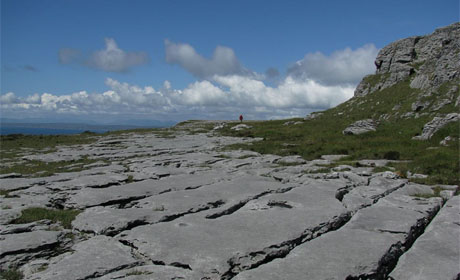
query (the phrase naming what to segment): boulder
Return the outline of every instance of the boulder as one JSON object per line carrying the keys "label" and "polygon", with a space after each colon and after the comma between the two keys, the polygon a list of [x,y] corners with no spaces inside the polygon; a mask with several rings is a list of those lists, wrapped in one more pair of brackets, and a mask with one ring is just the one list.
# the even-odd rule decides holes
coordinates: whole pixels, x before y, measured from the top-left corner
{"label": "boulder", "polygon": [[231,130],[239,131],[241,130],[253,128],[251,126],[244,124],[240,124],[238,125],[237,125],[231,128]]}
{"label": "boulder", "polygon": [[452,122],[459,121],[460,119],[460,114],[458,113],[451,113],[443,117],[437,117],[433,118],[433,120],[424,125],[424,127],[421,135],[416,136],[411,139],[418,140],[427,140],[431,138],[436,132],[447,124]]}
{"label": "boulder", "polygon": [[377,124],[374,120],[370,119],[365,119],[367,120],[360,120],[355,122],[346,128],[342,133],[345,135],[356,135],[361,134],[372,131],[376,131],[377,125]]}

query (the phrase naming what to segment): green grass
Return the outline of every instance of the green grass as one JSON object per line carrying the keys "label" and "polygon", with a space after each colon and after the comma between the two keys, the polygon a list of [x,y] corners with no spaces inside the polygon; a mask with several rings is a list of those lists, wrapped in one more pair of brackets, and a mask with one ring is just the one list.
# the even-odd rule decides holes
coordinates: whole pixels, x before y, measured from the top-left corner
{"label": "green grass", "polygon": [[[56,147],[62,145],[76,145],[87,144],[95,142],[98,138],[90,134],[84,133],[86,134],[66,135],[24,135],[20,134],[2,135],[0,137],[0,157],[3,159],[9,159],[18,157],[22,153],[26,151],[29,155],[32,152],[36,152],[39,150],[47,149],[47,152],[51,152],[55,151]],[[43,154],[43,151],[39,152]]]}
{"label": "green grass", "polygon": [[67,161],[49,162],[45,162],[37,160],[33,160],[22,163],[11,165],[13,166],[4,166],[0,167],[0,174],[19,173],[25,175],[29,175],[33,177],[43,177],[50,176],[56,173],[71,172],[76,172],[81,171],[85,169],[84,165],[87,165],[99,161],[95,159],[89,159],[86,157],[78,160]]}
{"label": "green grass", "polygon": [[[421,133],[424,125],[433,119],[434,115],[427,115],[416,118],[399,118],[403,113],[411,111],[411,105],[420,93],[419,90],[409,88],[410,79],[391,87],[359,98],[354,98],[334,108],[324,111],[322,115],[316,118],[295,126],[284,126],[285,120],[258,122],[244,122],[254,128],[241,131],[232,131],[229,126],[220,130],[223,135],[243,137],[259,137],[264,140],[246,144],[229,145],[229,149],[244,149],[266,154],[275,154],[283,156],[298,155],[308,160],[318,159],[321,155],[332,154],[343,154],[349,156],[342,160],[355,161],[363,159],[387,159],[405,161],[398,163],[392,164],[396,171],[404,175],[409,170],[414,173],[420,173],[430,175],[421,182],[428,184],[459,184],[459,143],[456,139],[447,147],[440,146],[439,142],[445,137],[449,135],[455,139],[459,138],[459,122],[451,123],[440,130],[428,141],[411,140]],[[354,121],[371,118],[379,121],[377,131],[358,135],[343,135],[342,131]],[[384,114],[390,115],[387,120],[378,120]],[[397,111],[392,110],[395,104],[399,104],[401,108]],[[381,79],[371,76],[367,79]],[[291,119],[295,121],[300,119]]]}
{"label": "green grass", "polygon": [[46,219],[50,220],[54,222],[60,222],[64,228],[71,229],[71,223],[80,212],[82,211],[78,210],[70,210],[72,209],[63,210],[52,209],[33,207],[33,208],[29,208],[22,210],[20,217],[12,221],[13,224],[21,224],[28,223],[41,220]]}
{"label": "green grass", "polygon": [[0,195],[4,196],[8,196],[11,191],[12,190],[6,190],[0,189]]}
{"label": "green grass", "polygon": [[126,181],[126,183],[130,183],[134,182],[134,178],[133,175],[128,175],[128,177]]}
{"label": "green grass", "polygon": [[9,280],[18,280],[23,279],[23,274],[16,268],[11,268],[7,270],[1,270],[0,273],[0,279]]}

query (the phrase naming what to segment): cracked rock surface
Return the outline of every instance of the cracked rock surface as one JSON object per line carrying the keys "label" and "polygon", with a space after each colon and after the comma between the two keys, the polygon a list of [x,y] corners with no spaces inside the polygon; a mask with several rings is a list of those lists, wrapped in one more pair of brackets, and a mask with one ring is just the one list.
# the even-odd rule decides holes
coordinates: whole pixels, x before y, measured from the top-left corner
{"label": "cracked rock surface", "polygon": [[[153,132],[141,134],[129,133],[101,137],[96,143],[77,146],[59,147],[57,151],[30,155],[32,159],[51,162],[85,158],[99,160],[82,171],[60,173],[47,177],[33,178],[17,174],[0,177],[0,189],[6,194],[0,196],[0,263],[2,271],[18,267],[26,279],[297,279],[423,279],[453,279],[459,275],[460,201],[458,196],[424,198],[415,194],[433,194],[431,187],[410,183],[391,172],[372,173],[373,167],[385,164],[377,160],[362,161],[359,167],[340,165],[325,173],[317,173],[321,168],[340,159],[342,155],[324,155],[321,159],[306,161],[298,157],[283,157],[252,152],[223,150],[226,145],[261,140],[218,136],[212,132],[191,135],[177,130],[172,138],[163,138]],[[16,219],[30,206],[57,210],[78,209],[78,214],[68,227],[58,221],[42,220],[21,224]]]}

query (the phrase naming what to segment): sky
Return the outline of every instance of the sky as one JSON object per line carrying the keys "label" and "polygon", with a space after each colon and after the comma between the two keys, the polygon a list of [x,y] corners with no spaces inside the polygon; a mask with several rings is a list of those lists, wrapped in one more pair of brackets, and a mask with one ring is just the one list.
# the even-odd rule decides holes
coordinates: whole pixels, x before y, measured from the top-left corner
{"label": "sky", "polygon": [[311,112],[330,108],[351,98],[358,83],[364,76],[375,72],[374,60],[380,49],[393,41],[411,36],[429,34],[437,28],[459,21],[459,0],[335,1],[331,0],[309,1],[234,0],[230,1],[139,0],[1,0],[1,74],[0,97],[1,119],[36,119],[50,121],[81,121],[103,123],[121,123],[134,120],[180,121],[190,119],[237,119],[241,113],[248,119],[277,119],[304,116]]}

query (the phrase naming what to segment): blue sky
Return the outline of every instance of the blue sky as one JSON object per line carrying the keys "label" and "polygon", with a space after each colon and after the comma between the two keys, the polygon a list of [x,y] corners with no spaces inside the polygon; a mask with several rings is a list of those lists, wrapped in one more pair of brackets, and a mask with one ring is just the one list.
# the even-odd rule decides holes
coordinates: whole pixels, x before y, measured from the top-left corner
{"label": "blue sky", "polygon": [[431,33],[437,28],[459,21],[459,0],[421,1],[238,1],[225,1],[69,0],[1,0],[1,102],[3,118],[87,119],[102,118],[106,120],[127,118],[180,120],[194,118],[235,118],[241,112],[252,118],[266,119],[299,116],[333,106],[351,97],[355,86],[363,76],[374,71],[373,61],[379,49],[391,42],[406,37]]}

